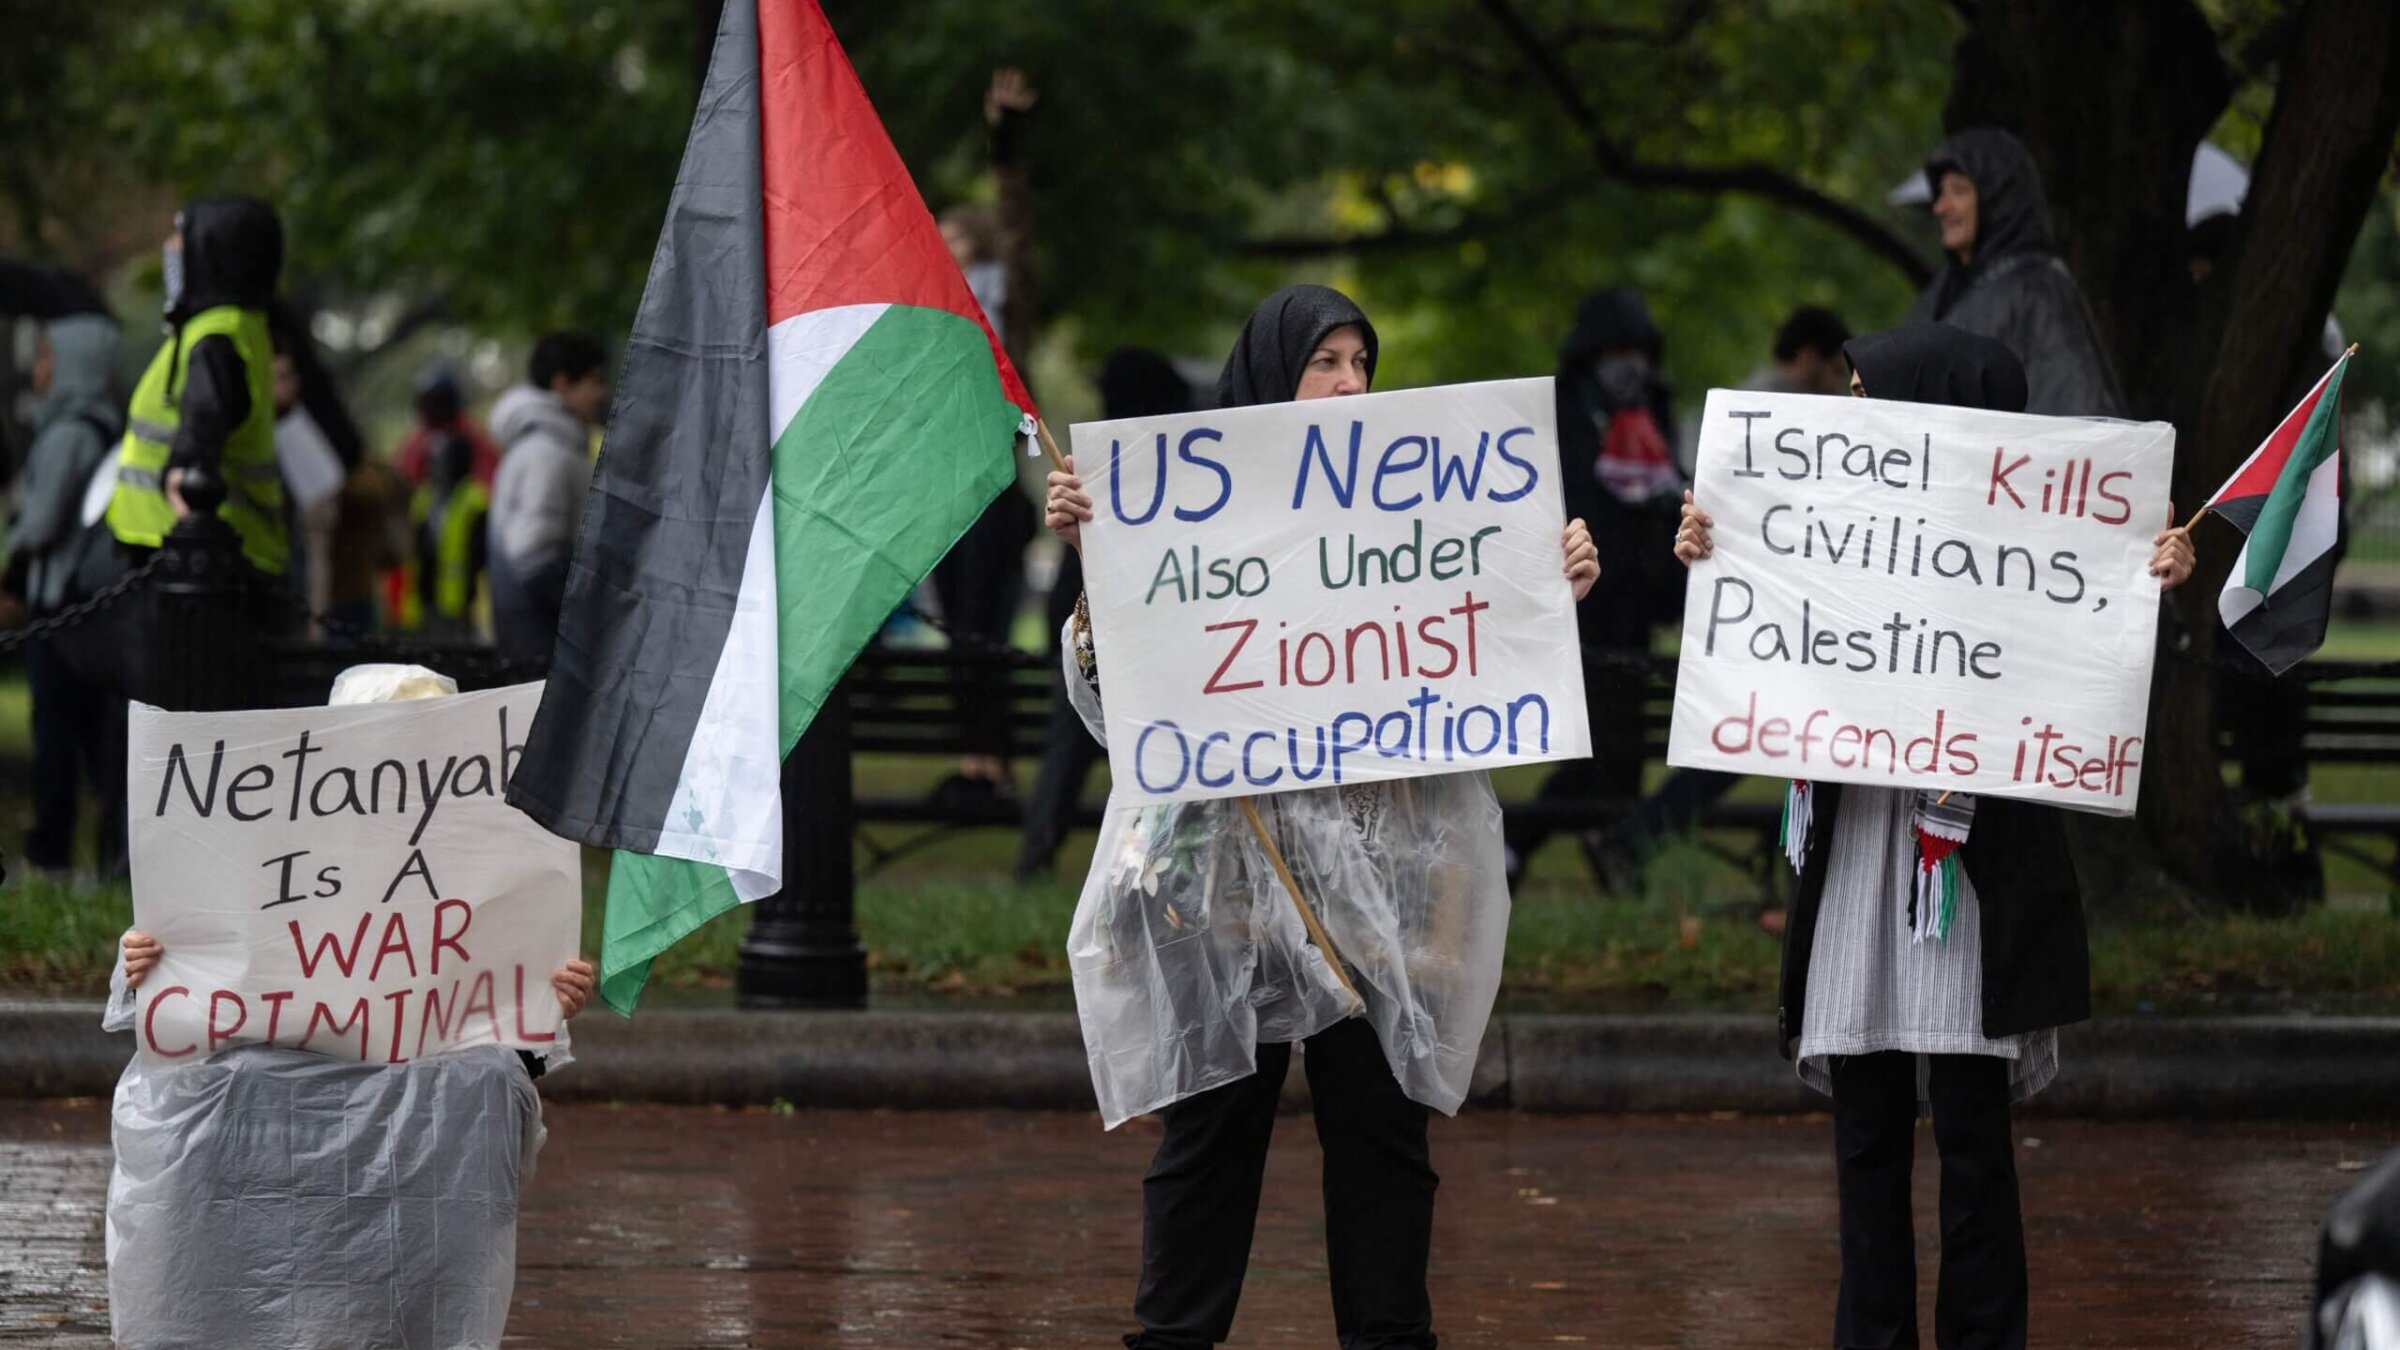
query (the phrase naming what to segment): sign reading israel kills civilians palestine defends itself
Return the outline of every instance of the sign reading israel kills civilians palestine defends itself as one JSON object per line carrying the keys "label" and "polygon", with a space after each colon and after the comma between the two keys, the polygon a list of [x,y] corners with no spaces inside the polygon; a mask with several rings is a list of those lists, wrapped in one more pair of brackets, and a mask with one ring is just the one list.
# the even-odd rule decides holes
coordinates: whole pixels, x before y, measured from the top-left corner
{"label": "sign reading israel kills civilians palestine defends itself", "polygon": [[136,993],[137,1052],[157,1063],[191,1062],[235,1042],[258,1042],[392,1064],[451,1048],[494,1043],[537,1051],[555,1039],[561,1014],[549,977],[576,952],[581,903],[579,850],[507,805],[501,796],[540,697],[539,684],[451,697],[349,706],[196,715],[137,707],[131,716],[130,837],[135,926],[161,940],[165,956]]}
{"label": "sign reading israel kills civilians palestine defends itself", "polygon": [[1076,425],[1072,442],[1096,518],[1082,527],[1086,577],[1115,789],[1147,803],[1249,795],[1578,757],[1590,753],[1571,588],[1562,571],[1563,518],[1550,379],[1546,377]]}
{"label": "sign reading israel kills civilians palestine defends itself", "polygon": [[2146,573],[2154,536],[2167,525],[2173,427],[2012,414],[1868,399],[1710,391],[1702,426],[1694,496],[1713,521],[1714,556],[1691,567],[1668,763],[1762,775],[2015,797],[2108,814],[2131,814],[2139,789],[2159,601],[2158,580]]}

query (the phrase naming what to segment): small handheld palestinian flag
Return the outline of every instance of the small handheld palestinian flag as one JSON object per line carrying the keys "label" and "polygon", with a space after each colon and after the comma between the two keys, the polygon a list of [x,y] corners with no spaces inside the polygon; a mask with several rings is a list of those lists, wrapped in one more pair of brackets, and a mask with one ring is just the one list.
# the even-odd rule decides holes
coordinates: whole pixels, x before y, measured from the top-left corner
{"label": "small handheld palestinian flag", "polygon": [[508,799],[554,833],[614,851],[600,959],[600,995],[630,1014],[654,956],[719,912],[775,892],[783,882],[781,764],[865,643],[992,499],[1013,482],[1016,437],[1037,427],[1032,402],[988,325],[816,0],[733,0],[728,5],[632,333],[571,569],[551,674]]}
{"label": "small handheld palestinian flag", "polygon": [[2323,642],[2330,617],[2335,548],[2340,528],[2340,390],[2347,363],[2358,348],[2353,344],[2202,509],[2215,511],[2248,537],[2219,598],[2220,617],[2229,633],[2273,674],[2280,675],[2313,653]]}

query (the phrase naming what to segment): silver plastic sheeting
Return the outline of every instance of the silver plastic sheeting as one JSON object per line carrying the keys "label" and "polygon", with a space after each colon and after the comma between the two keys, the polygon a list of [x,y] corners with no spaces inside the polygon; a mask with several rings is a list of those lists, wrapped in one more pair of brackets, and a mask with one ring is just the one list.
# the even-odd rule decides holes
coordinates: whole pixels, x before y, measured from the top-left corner
{"label": "silver plastic sheeting", "polygon": [[[1252,801],[1364,1000],[1353,999],[1308,931],[1235,800],[1129,806],[1112,796],[1069,935],[1068,953],[1095,1090],[1106,1127],[1254,1073],[1256,1045],[1303,1040],[1352,1014],[1372,1023],[1397,1081],[1410,1098],[1449,1115],[1463,1103],[1499,984],[1509,908],[1498,803],[1483,772],[1471,772],[1262,795]],[[1069,696],[1094,736],[1106,743],[1099,693],[1077,673],[1071,640],[1063,641]]]}
{"label": "silver plastic sheeting", "polygon": [[245,1046],[198,1063],[145,1072],[138,1058],[126,1068],[112,1102],[115,1167],[108,1197],[106,1238],[113,1340],[127,1350],[323,1350],[328,1347],[430,1350],[499,1346],[513,1289],[517,1197],[545,1135],[533,1081],[512,1049],[478,1046],[399,1065],[355,1063],[268,1046]]}

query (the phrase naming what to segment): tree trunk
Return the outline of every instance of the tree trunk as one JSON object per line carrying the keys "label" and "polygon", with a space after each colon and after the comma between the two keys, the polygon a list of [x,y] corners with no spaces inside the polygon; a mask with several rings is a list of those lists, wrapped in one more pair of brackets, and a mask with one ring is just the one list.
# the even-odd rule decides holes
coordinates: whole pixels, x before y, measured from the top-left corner
{"label": "tree trunk", "polygon": [[[2174,421],[2179,433],[2173,498],[2185,516],[2236,467],[2285,410],[2391,153],[2400,93],[2400,18],[2387,0],[2310,0],[2286,60],[2234,248],[2205,285],[2192,280],[2183,240],[2191,153],[2230,100],[2231,82],[2206,19],[2189,0],[2133,0],[2111,5],[2055,5],[2036,0],[1978,0],[1956,56],[1948,126],[2001,125],[2020,134],[2041,169],[2064,257],[2082,285],[2134,416]],[[2154,686],[2140,835],[2088,826],[2077,833],[2087,890],[2104,894],[2138,883],[2145,854],[2205,896],[2250,900],[2264,882],[2232,824],[2216,742],[2212,672],[2216,593],[2238,547],[2229,532],[2200,539],[2200,572],[2173,597]]]}
{"label": "tree trunk", "polygon": [[[2194,329],[2208,345],[2193,360],[2176,402],[2181,416],[2175,494],[2186,514],[2224,481],[2283,416],[2321,357],[2318,339],[2349,256],[2391,158],[2400,121],[2400,12],[2387,0],[2312,0],[2301,13],[2292,50],[2284,65],[2231,251],[2203,295]],[[2241,832],[2229,827],[2214,742],[2213,681],[2207,677],[2220,634],[2216,597],[2239,549],[2236,534],[2219,522],[2202,534],[2194,579],[2171,598],[2192,640],[2187,660],[2170,662],[2153,725],[2151,770],[2170,784],[2205,783],[2210,792],[2178,790],[2148,795],[2150,835],[2167,857],[2187,860],[2194,873],[2240,883],[2254,896],[2272,884],[2241,850]]]}

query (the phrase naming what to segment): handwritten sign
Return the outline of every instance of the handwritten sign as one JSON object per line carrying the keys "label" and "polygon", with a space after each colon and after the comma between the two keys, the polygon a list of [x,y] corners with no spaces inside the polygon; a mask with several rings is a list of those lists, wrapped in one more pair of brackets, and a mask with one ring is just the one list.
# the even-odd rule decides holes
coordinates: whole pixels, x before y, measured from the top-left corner
{"label": "handwritten sign", "polygon": [[1887,401],[1711,390],[1702,427],[1694,495],[1713,518],[1714,556],[1691,569],[1668,762],[1765,775],[2008,796],[2108,814],[2131,814],[2138,798],[2159,601],[2158,581],[2146,573],[2154,535],[2167,524],[2172,426],[2031,416]]}
{"label": "handwritten sign", "polygon": [[397,1063],[454,1047],[496,1043],[536,1051],[555,1039],[560,1012],[549,975],[575,953],[580,919],[580,852],[506,804],[502,794],[539,700],[539,684],[481,693],[387,704],[187,715],[137,706],[131,718],[130,836],[135,925],[161,940],[166,955],[137,991],[137,1052],[159,1063],[193,1060],[238,1042],[261,1041],[356,1060]]}
{"label": "handwritten sign", "polygon": [[1570,583],[1562,576],[1562,511],[1550,380],[1540,378],[1078,425],[1072,435],[1097,518],[1083,528],[1087,583],[1116,790],[1148,802],[1195,800],[1454,772],[1588,755],[1589,747]]}

